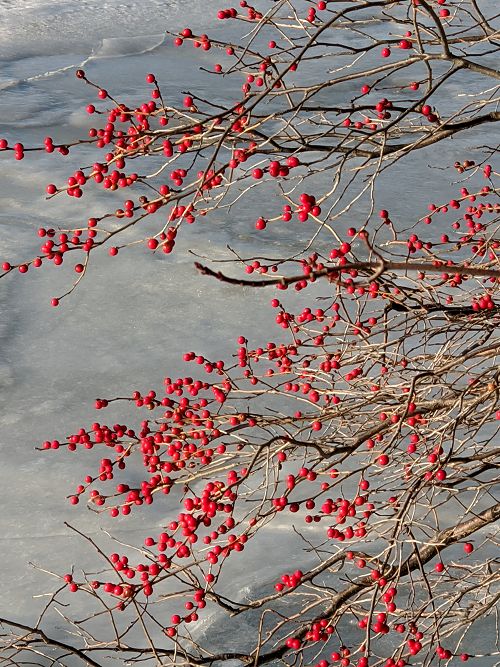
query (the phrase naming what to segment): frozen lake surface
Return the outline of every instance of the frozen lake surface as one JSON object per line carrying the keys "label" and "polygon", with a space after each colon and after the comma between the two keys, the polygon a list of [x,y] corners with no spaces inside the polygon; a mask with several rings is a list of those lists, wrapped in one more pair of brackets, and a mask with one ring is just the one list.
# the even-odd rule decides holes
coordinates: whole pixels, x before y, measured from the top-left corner
{"label": "frozen lake surface", "polygon": [[[28,565],[28,561],[60,574],[78,560],[78,566],[94,563],[94,557],[64,525],[66,520],[93,537],[99,535],[94,513],[72,508],[66,500],[100,455],[96,452],[75,456],[68,452],[35,452],[33,447],[95,421],[94,399],[162,387],[164,376],[182,374],[182,354],[191,349],[210,358],[221,358],[240,333],[256,341],[275,316],[266,306],[271,295],[198,280],[188,250],[213,257],[222,256],[228,244],[250,253],[258,248],[251,223],[226,216],[208,230],[195,225],[190,234],[183,235],[173,256],[152,256],[142,246],[111,260],[104,252],[93,264],[81,287],[57,308],[50,308],[51,298],[67,290],[74,274],[71,266],[32,271],[25,276],[11,275],[0,282],[0,520],[2,575],[0,579],[0,615],[30,623],[47,598],[33,597],[53,588],[53,580]],[[221,3],[208,0],[187,3],[171,0],[132,2],[85,0],[0,0],[0,136],[29,145],[40,145],[46,135],[65,141],[84,136],[90,124],[84,107],[95,99],[92,90],[74,78],[75,67],[84,66],[89,78],[132,104],[146,96],[145,73],[156,72],[164,91],[178,104],[186,88],[224,102],[224,89],[197,68],[213,66],[215,55],[174,48],[162,30],[207,29],[207,15],[214,16]],[[61,197],[47,203],[44,188],[49,181],[62,182],[77,164],[95,159],[93,152],[81,149],[70,160],[38,153],[18,163],[3,154],[0,159],[0,261],[18,262],[36,254],[40,244],[35,232],[40,226],[79,226],[91,213],[100,214],[107,210],[107,198],[97,194],[80,202]],[[428,155],[424,149],[410,164],[400,163],[397,180],[390,171],[380,182],[380,200],[393,202],[394,215],[404,222],[426,203],[423,192],[429,185]],[[103,519],[101,524],[125,541],[142,541],[144,516],[155,527],[166,523],[164,507],[155,506],[131,519]],[[453,160],[459,146],[475,151],[466,134],[439,147],[443,163]],[[452,194],[445,175],[434,169],[431,186],[443,195]],[[266,251],[271,255],[283,240],[293,241],[285,230],[283,237],[270,235]],[[270,579],[281,571],[279,563],[268,562],[262,576]],[[120,407],[97,417],[115,422],[124,418]],[[209,33],[215,36],[223,29],[214,21]]]}
{"label": "frozen lake surface", "polygon": [[[38,453],[33,450],[40,443],[95,420],[94,400],[97,396],[128,395],[134,389],[159,388],[167,372],[175,376],[182,371],[182,353],[191,348],[207,355],[223,355],[227,331],[233,341],[237,331],[257,332],[259,325],[247,317],[263,296],[249,293],[244,301],[239,292],[210,282],[202,293],[186,249],[213,254],[228,241],[223,231],[212,230],[209,236],[199,231],[170,258],[154,256],[142,249],[134,253],[134,277],[131,281],[128,261],[110,262],[104,254],[86,277],[84,290],[78,290],[58,309],[50,308],[50,298],[65,291],[73,279],[71,268],[28,273],[22,281],[15,275],[1,281],[0,300],[0,458],[0,473],[2,564],[0,616],[33,621],[35,609],[45,602],[30,596],[53,588],[53,581],[28,566],[28,560],[56,573],[69,569],[82,545],[62,524],[73,520],[78,527],[95,535],[95,516],[71,508],[65,498],[91,469],[96,459]],[[16,2],[0,1],[0,136],[29,145],[40,145],[46,136],[84,137],[89,124],[85,109],[93,91],[74,79],[75,67],[84,63],[89,76],[118,95],[145,95],[144,73],[151,70],[163,73],[178,97],[186,74],[181,68],[179,51],[166,44],[161,29],[180,29],[188,23],[194,30],[201,29],[214,2],[192,3],[188,18],[177,2],[150,0],[138,3],[82,1]],[[66,198],[47,203],[44,192],[48,179],[61,181],[67,177],[71,162],[39,154],[18,164],[2,156],[0,186],[0,257],[15,262],[37,253],[40,245],[35,231],[41,226],[79,225],[88,217],[87,205],[104,212],[107,202],[91,201],[79,207]],[[113,523],[116,534],[128,534],[138,526],[130,521]],[[190,53],[184,56],[190,66],[196,64]],[[208,298],[213,306],[209,313],[203,306]]]}

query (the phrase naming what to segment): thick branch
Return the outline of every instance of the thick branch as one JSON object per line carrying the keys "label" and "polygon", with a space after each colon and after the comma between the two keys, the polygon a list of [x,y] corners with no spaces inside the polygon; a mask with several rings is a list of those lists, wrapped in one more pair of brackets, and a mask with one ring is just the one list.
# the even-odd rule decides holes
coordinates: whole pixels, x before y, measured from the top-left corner
{"label": "thick branch", "polygon": [[[396,567],[391,568],[389,572],[383,573],[389,579],[399,572],[402,576],[406,576],[431,560],[445,548],[471,535],[482,528],[497,521],[500,517],[500,502],[468,520],[440,532],[431,543],[426,544],[418,553],[413,553],[402,566],[400,570]],[[359,582],[352,583],[343,590],[333,596],[328,608],[319,616],[317,620],[330,618],[342,605],[361,591],[374,586],[374,581],[370,576],[366,576]],[[268,653],[261,655],[255,665],[261,665],[267,663],[282,656],[290,650],[285,644]],[[307,624],[296,636],[302,638],[308,630]]]}
{"label": "thick branch", "polygon": [[449,266],[439,266],[426,262],[398,262],[397,261],[351,262],[339,267],[329,267],[324,269],[313,271],[307,276],[303,275],[259,280],[232,278],[219,271],[215,271],[196,261],[195,266],[200,273],[213,277],[222,282],[239,286],[258,287],[265,287],[275,285],[281,285],[285,286],[297,283],[301,281],[325,277],[338,277],[341,272],[353,270],[377,272],[377,277],[388,271],[413,271],[440,274],[444,272],[454,274],[482,277],[492,277],[500,279],[500,270],[487,268],[455,265]]}
{"label": "thick branch", "polygon": [[37,635],[44,644],[57,647],[74,655],[81,659],[84,663],[93,667],[102,667],[102,665],[86,655],[84,651],[51,637],[47,636],[44,631],[38,628],[34,628],[20,623],[3,618],[0,618],[0,625],[4,625],[22,630],[31,635]]}

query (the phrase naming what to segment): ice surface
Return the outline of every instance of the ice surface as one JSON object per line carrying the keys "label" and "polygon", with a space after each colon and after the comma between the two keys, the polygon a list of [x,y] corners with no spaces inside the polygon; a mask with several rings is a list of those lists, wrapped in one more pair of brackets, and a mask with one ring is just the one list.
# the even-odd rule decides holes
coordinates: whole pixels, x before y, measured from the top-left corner
{"label": "ice surface", "polygon": [[[91,267],[83,285],[58,309],[50,309],[50,298],[66,290],[72,267],[53,268],[0,281],[0,541],[2,573],[0,580],[0,615],[30,622],[46,598],[31,599],[31,595],[52,589],[54,582],[27,565],[29,560],[58,573],[68,570],[77,559],[80,566],[93,562],[92,553],[62,523],[69,520],[89,534],[97,535],[95,516],[65,502],[99,455],[90,451],[87,457],[66,452],[35,453],[33,447],[96,419],[93,402],[97,396],[129,395],[133,389],[159,388],[165,374],[176,376],[182,371],[181,354],[190,349],[213,358],[221,357],[239,333],[257,341],[273,315],[262,307],[269,295],[198,280],[186,250],[218,257],[229,243],[250,252],[256,245],[248,220],[224,216],[208,232],[196,226],[171,257],[153,257],[142,248],[113,260],[101,255]],[[41,142],[47,133],[62,141],[82,136],[91,123],[82,109],[94,98],[90,89],[74,78],[74,68],[84,64],[89,77],[132,102],[142,99],[146,71],[157,73],[168,94],[179,100],[185,87],[223,101],[225,90],[214,87],[213,79],[196,72],[198,66],[214,61],[203,53],[179,52],[163,40],[163,28],[206,27],[208,11],[213,13],[220,3],[209,0],[188,3],[171,0],[118,1],[76,0],[0,0],[0,135],[29,144]],[[43,193],[47,180],[63,181],[72,165],[93,158],[83,150],[68,161],[51,155],[17,163],[2,156],[0,186],[0,260],[18,261],[38,252],[38,226],[76,226],[87,217],[89,206],[97,214],[105,211],[106,202],[98,195],[78,206],[61,196],[47,204]],[[424,149],[410,165],[402,163],[395,180],[390,172],[381,179],[378,194],[388,201],[395,201],[394,218],[403,222],[413,215],[428,184],[430,155]],[[139,519],[107,522],[119,538],[140,541]],[[456,154],[457,146],[469,146],[466,134],[439,148],[443,162]],[[442,171],[432,171],[433,188],[452,195]],[[150,525],[164,525],[165,513],[152,507],[147,514]],[[271,579],[279,572],[279,562],[268,561],[259,576]],[[267,250],[270,254],[284,237],[270,233]],[[122,407],[105,414],[106,421],[120,421]],[[342,221],[343,227],[351,225],[359,214],[352,210]],[[287,242],[297,241],[285,230]],[[250,576],[249,587],[258,584]]]}
{"label": "ice surface", "polygon": [[[0,541],[2,569],[0,615],[30,622],[46,598],[31,599],[31,595],[54,589],[54,582],[27,565],[29,561],[56,572],[66,571],[75,561],[91,563],[94,558],[62,524],[66,519],[95,534],[95,516],[72,510],[65,498],[90,470],[95,459],[36,453],[33,449],[43,441],[95,420],[93,401],[97,396],[129,394],[134,388],[159,388],[167,371],[174,375],[181,373],[181,354],[189,347],[207,355],[224,353],[224,330],[232,331],[246,318],[246,304],[237,291],[208,284],[205,293],[192,289],[194,274],[193,264],[179,254],[159,262],[144,251],[134,258],[135,282],[130,281],[128,262],[97,263],[88,274],[87,289],[76,292],[66,308],[50,309],[50,297],[67,289],[70,272],[29,273],[24,280],[2,280],[0,295],[0,488]],[[187,17],[177,3],[166,0],[135,3],[84,1],[8,2],[0,1],[0,134],[10,139],[39,144],[48,133],[62,140],[82,136],[90,124],[83,109],[90,100],[90,90],[74,80],[74,67],[85,65],[90,76],[111,87],[116,94],[136,95],[139,81],[145,90],[144,74],[152,68],[163,66],[169,47],[155,53],[164,41],[164,28],[200,27],[214,2],[195,3]],[[78,211],[62,198],[47,207],[43,193],[49,172],[51,179],[66,179],[69,162],[45,156],[19,164],[2,162],[0,184],[0,257],[16,262],[38,251],[37,227],[76,224],[86,216],[84,206]],[[214,312],[220,313],[219,321],[199,316],[202,301],[213,298]],[[134,529],[131,521],[114,523],[115,533],[124,539]],[[201,253],[217,247],[216,238],[189,244]],[[177,67],[171,71],[171,86],[181,86],[182,74]],[[86,159],[81,151],[77,160]]]}
{"label": "ice surface", "polygon": [[204,23],[206,16],[217,5],[211,0],[189,4],[189,12],[185,8],[185,3],[178,0],[154,0],[122,2],[118,0],[26,0],[0,0],[0,20],[2,27],[0,38],[0,59],[15,60],[31,56],[62,54],[74,54],[76,46],[80,53],[89,53],[108,37],[121,38],[125,46],[125,53],[134,48],[134,42],[138,36],[148,36],[181,25],[187,20],[192,27],[198,27]]}

